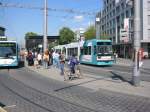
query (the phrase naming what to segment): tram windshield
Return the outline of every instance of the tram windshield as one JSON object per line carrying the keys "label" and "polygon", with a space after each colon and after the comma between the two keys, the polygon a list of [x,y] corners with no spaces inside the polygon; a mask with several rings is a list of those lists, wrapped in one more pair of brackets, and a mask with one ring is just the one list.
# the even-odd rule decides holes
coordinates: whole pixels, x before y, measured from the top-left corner
{"label": "tram windshield", "polygon": [[106,46],[106,45],[102,46],[97,46],[97,54],[112,54],[112,46],[110,45]]}

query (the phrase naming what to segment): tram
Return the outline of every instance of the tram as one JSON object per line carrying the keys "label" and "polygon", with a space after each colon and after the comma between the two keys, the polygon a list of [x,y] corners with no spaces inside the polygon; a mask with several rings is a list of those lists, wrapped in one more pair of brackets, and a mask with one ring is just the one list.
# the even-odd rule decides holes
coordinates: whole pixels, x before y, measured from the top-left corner
{"label": "tram", "polygon": [[78,42],[76,42],[68,44],[55,46],[54,49],[58,51],[59,52],[64,52],[66,60],[68,60],[74,53],[78,59],[79,59],[80,63],[86,64],[99,65],[112,65],[114,63],[115,59],[115,58],[112,51],[112,44],[111,40],[103,40],[94,39],[90,40],[86,40],[83,45],[79,45],[81,44]]}
{"label": "tram", "polygon": [[81,50],[80,59],[80,63],[88,64],[97,65],[111,65],[113,64],[115,60],[114,60],[115,58],[112,51],[112,44],[111,40],[105,40],[91,39],[93,40],[88,40],[84,42],[83,47]]}

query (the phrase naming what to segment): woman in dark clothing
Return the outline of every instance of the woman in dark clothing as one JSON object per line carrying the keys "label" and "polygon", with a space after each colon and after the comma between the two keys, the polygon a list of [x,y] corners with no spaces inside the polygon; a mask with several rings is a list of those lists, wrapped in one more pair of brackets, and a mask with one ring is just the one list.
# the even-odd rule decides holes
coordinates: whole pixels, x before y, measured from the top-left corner
{"label": "woman in dark clothing", "polygon": [[30,51],[27,58],[28,62],[28,66],[32,66],[34,64],[33,57],[32,53]]}

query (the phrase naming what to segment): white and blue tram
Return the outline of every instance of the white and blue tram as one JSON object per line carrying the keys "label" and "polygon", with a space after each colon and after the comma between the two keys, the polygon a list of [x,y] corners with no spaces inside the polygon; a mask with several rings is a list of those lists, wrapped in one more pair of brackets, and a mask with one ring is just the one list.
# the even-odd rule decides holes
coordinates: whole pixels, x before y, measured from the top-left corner
{"label": "white and blue tram", "polygon": [[54,49],[60,52],[64,52],[65,54],[66,60],[68,60],[74,53],[78,59],[79,59],[80,63],[86,64],[99,65],[112,65],[114,62],[114,58],[115,60],[112,50],[112,44],[111,40],[103,40],[94,39],[90,40],[86,40],[83,45],[79,45],[81,44],[78,42],[76,42],[68,44],[55,46]]}
{"label": "white and blue tram", "polygon": [[105,40],[91,39],[93,40],[88,40],[84,42],[83,47],[81,50],[80,59],[80,63],[88,64],[97,65],[112,65],[114,62],[114,58],[115,60],[112,50],[112,44],[111,40]]}
{"label": "white and blue tram", "polygon": [[74,42],[72,43],[63,45],[59,45],[54,47],[55,50],[62,53],[63,51],[65,54],[66,61],[67,60],[69,60],[72,55],[73,55],[74,53],[79,60],[80,52],[80,48],[79,44],[80,46],[79,42]]}

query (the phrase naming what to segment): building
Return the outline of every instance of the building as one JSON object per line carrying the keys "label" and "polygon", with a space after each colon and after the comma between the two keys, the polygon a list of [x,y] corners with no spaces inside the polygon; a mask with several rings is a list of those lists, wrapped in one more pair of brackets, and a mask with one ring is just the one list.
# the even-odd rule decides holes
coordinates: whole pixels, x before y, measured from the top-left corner
{"label": "building", "polygon": [[0,28],[0,36],[5,36],[5,28],[1,27]]}
{"label": "building", "polygon": [[[25,46],[27,50],[37,50],[42,49],[43,43],[43,36],[30,36],[29,38],[25,38]],[[59,36],[47,36],[47,41],[48,39],[47,43],[48,41],[48,45],[51,44],[53,43],[51,42],[54,42],[59,39]]]}
{"label": "building", "polygon": [[[114,52],[116,52],[117,53],[119,57],[126,58],[130,58],[132,57],[133,43],[133,20],[134,15],[133,0],[103,0],[103,7],[102,11],[99,12],[100,23],[100,36],[107,36],[111,37],[113,44]],[[150,57],[150,0],[141,0],[141,25],[141,33],[142,31],[141,40],[141,46],[144,50],[144,55]]]}
{"label": "building", "polygon": [[75,33],[75,40],[77,41],[81,40],[80,41],[85,39],[84,34],[85,31],[84,28],[80,28],[76,30]]}

